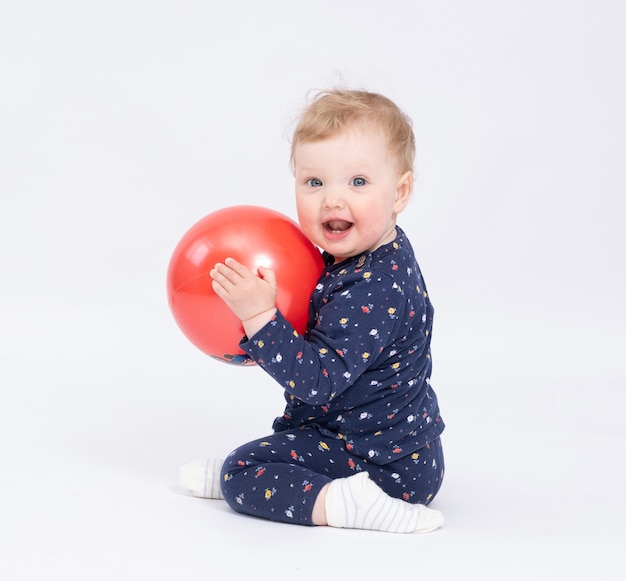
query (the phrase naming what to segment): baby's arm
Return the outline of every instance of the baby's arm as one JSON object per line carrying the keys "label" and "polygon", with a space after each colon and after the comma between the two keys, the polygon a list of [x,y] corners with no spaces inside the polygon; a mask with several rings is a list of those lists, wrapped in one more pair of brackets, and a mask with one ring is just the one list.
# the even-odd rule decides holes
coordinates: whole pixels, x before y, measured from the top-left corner
{"label": "baby's arm", "polygon": [[[353,384],[368,369],[380,363],[379,357],[392,342],[405,322],[407,302],[399,286],[383,296],[375,296],[375,286],[368,282],[372,277],[363,277],[362,272],[341,279],[342,285],[333,291],[327,290],[323,298],[317,296],[318,310],[315,323],[304,336],[299,334],[279,310],[268,324],[253,337],[239,345],[294,398],[314,405],[327,403]],[[388,363],[392,373],[395,360]],[[394,284],[389,278],[387,288]],[[382,285],[380,278],[376,285]]]}
{"label": "baby's arm", "polygon": [[257,275],[243,265],[232,258],[226,258],[223,264],[218,262],[209,274],[213,280],[212,287],[215,292],[242,322],[246,336],[252,337],[273,318],[276,312],[276,301],[277,287],[275,274],[272,270],[259,266]]}

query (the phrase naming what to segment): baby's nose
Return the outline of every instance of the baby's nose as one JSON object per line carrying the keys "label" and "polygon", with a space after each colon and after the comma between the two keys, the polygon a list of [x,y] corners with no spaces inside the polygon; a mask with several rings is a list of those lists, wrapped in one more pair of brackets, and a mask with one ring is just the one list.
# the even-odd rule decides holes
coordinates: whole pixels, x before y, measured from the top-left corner
{"label": "baby's nose", "polygon": [[341,191],[337,188],[330,188],[326,190],[324,200],[324,208],[341,208],[345,205],[345,201]]}

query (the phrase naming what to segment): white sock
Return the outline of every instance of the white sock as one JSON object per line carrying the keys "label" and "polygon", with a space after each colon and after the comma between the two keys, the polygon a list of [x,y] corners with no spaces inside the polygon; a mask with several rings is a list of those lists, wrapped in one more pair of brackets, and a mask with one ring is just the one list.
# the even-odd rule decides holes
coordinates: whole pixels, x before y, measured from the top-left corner
{"label": "white sock", "polygon": [[350,477],[333,480],[328,487],[325,505],[328,524],[333,527],[361,529],[400,533],[418,533],[434,531],[444,524],[443,516],[440,512],[418,504],[411,504],[402,500],[388,496],[376,483],[370,480],[367,472],[360,472]]}
{"label": "white sock", "polygon": [[191,492],[193,496],[204,498],[219,499],[223,499],[220,485],[221,469],[223,464],[223,460],[208,459],[206,460],[193,462],[182,466],[179,471],[179,483],[181,487]]}

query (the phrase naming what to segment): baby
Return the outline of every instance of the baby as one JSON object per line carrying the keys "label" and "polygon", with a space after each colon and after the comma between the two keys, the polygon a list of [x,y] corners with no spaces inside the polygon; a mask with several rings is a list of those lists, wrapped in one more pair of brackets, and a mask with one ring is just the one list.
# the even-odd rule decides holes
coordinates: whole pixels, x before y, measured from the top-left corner
{"label": "baby", "polygon": [[378,530],[398,533],[429,532],[443,525],[442,513],[427,507],[442,485],[444,462],[440,436],[444,429],[435,392],[430,384],[433,309],[411,244],[396,218],[406,207],[412,191],[415,142],[411,121],[392,101],[381,95],[365,91],[335,90],[320,93],[304,111],[294,132],[291,155],[298,217],[303,233],[324,252],[325,268],[311,296],[308,327],[304,335],[298,333],[275,306],[276,278],[272,271],[262,266],[254,273],[230,257],[212,269],[213,289],[241,321],[246,334],[239,345],[284,389],[286,408],[274,422],[272,435],[241,445],[224,460],[194,462],[181,468],[180,484],[197,496],[223,498],[237,512],[289,523]]}

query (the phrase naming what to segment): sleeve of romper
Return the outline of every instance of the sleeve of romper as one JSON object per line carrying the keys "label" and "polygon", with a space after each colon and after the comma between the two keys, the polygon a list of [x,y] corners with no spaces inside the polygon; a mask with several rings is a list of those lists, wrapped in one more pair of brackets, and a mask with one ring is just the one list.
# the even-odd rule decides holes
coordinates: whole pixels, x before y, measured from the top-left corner
{"label": "sleeve of romper", "polygon": [[240,345],[249,355],[289,393],[298,399],[313,405],[327,403],[354,383],[365,370],[375,364],[377,358],[394,339],[400,321],[407,317],[407,302],[402,290],[391,277],[381,276],[374,280],[371,272],[356,273],[329,297],[317,314],[315,326],[304,336],[298,333],[279,310],[272,320],[250,339],[244,338]]}

